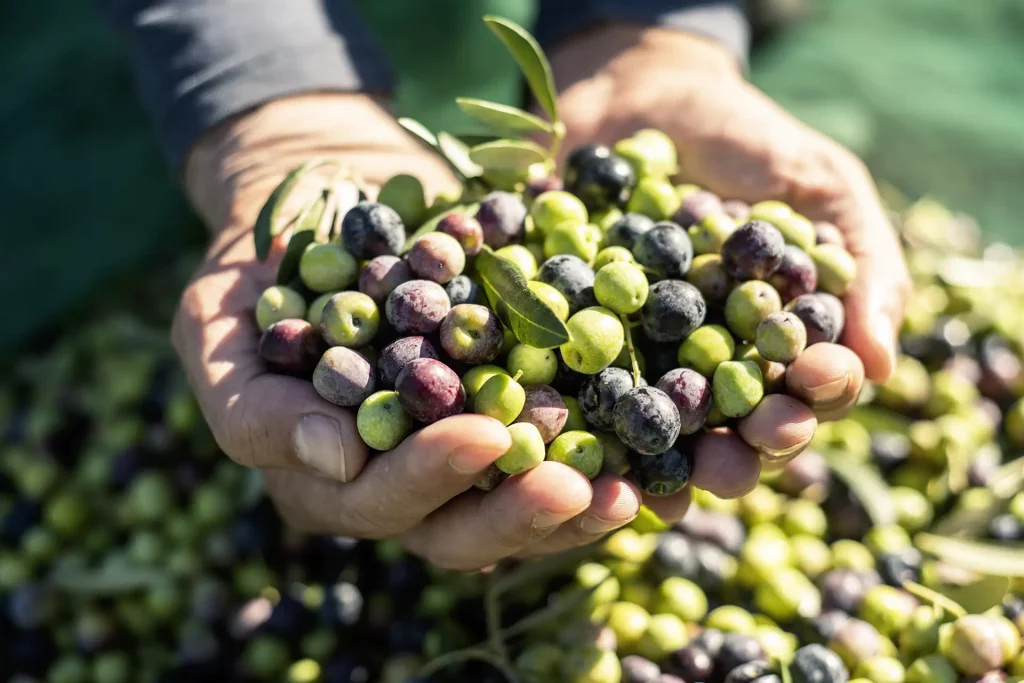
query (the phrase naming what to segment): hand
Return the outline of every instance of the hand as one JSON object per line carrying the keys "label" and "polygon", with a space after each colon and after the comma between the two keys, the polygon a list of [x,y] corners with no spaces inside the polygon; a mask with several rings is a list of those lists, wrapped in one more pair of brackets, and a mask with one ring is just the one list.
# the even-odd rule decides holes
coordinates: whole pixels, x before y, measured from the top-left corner
{"label": "hand", "polygon": [[[423,429],[393,451],[371,458],[358,435],[352,413],[322,400],[308,381],[267,373],[257,354],[258,333],[252,311],[259,293],[274,280],[275,257],[265,264],[256,261],[251,229],[260,207],[282,176],[311,156],[338,156],[371,183],[380,183],[397,172],[413,173],[434,190],[454,182],[443,165],[419,147],[372,99],[355,95],[315,95],[276,101],[229,122],[207,135],[193,150],[186,168],[186,184],[191,200],[216,235],[205,261],[183,295],[171,335],[204,414],[221,448],[237,463],[263,469],[267,489],[286,522],[303,531],[370,538],[398,537],[405,547],[443,567],[477,569],[511,555],[550,552],[592,541],[636,517],[641,497],[634,485],[619,477],[604,476],[591,483],[573,469],[550,461],[484,495],[471,485],[510,445],[507,430],[497,421],[476,414],[453,417]],[[732,491],[722,488],[733,458],[748,455],[727,444],[725,456],[703,458],[693,480],[726,496]],[[732,445],[737,439],[723,434],[717,440]]]}
{"label": "hand", "polygon": [[729,438],[734,448],[755,452],[774,467],[798,454],[808,443],[819,419],[835,419],[846,414],[855,403],[865,377],[883,382],[894,369],[896,337],[910,283],[900,247],[865,167],[852,153],[798,122],[743,79],[735,59],[717,45],[698,36],[667,30],[611,23],[564,42],[550,55],[556,83],[560,88],[559,110],[569,132],[562,153],[584,142],[613,143],[643,128],[656,128],[673,137],[679,152],[681,181],[696,183],[726,198],[747,200],[782,199],[812,219],[832,221],[841,229],[858,264],[858,276],[844,302],[847,313],[843,345],[821,344],[809,348],[787,371],[788,396],[770,395],[736,429],[741,439],[718,429],[704,439]]}

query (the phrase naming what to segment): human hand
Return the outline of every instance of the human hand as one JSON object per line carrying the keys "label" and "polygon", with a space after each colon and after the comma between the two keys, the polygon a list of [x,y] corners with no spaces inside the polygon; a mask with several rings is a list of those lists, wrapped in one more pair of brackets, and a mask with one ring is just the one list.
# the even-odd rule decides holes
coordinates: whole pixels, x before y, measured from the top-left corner
{"label": "human hand", "polygon": [[[368,183],[379,184],[397,172],[412,173],[436,190],[453,181],[446,168],[401,130],[383,110],[363,96],[317,95],[273,102],[222,126],[199,143],[188,160],[186,183],[190,197],[215,234],[208,256],[184,294],[173,326],[173,340],[204,414],[221,448],[237,463],[262,469],[267,489],[285,520],[298,530],[370,538],[396,537],[410,550],[445,568],[477,569],[511,555],[551,552],[591,541],[634,518],[642,498],[634,485],[610,474],[590,482],[574,469],[548,461],[526,474],[509,479],[487,496],[471,486],[509,446],[508,432],[498,421],[479,415],[460,415],[424,428],[393,451],[371,457],[357,433],[353,413],[322,400],[308,381],[267,373],[257,353],[259,334],[253,319],[253,305],[262,290],[272,282],[277,260],[256,261],[251,229],[262,203],[287,171],[313,156],[336,156],[357,170]],[[694,474],[695,481],[724,495],[722,471],[730,463],[728,455],[716,465],[710,457]]]}
{"label": "human hand", "polygon": [[669,30],[610,23],[560,44],[550,55],[556,83],[560,88],[559,112],[569,131],[562,152],[588,142],[611,144],[647,127],[668,133],[679,150],[680,181],[695,183],[723,197],[751,201],[779,198],[812,219],[831,221],[839,227],[858,265],[858,277],[845,297],[846,317],[844,345],[820,344],[810,347],[787,369],[788,396],[770,395],[736,429],[743,441],[724,429],[717,438],[731,438],[735,448],[758,453],[767,465],[777,466],[795,456],[810,442],[818,419],[837,419],[854,407],[865,377],[882,382],[892,371],[895,362],[896,336],[910,283],[900,247],[865,167],[851,152],[798,122],[743,79],[735,59],[720,47],[700,37]]}

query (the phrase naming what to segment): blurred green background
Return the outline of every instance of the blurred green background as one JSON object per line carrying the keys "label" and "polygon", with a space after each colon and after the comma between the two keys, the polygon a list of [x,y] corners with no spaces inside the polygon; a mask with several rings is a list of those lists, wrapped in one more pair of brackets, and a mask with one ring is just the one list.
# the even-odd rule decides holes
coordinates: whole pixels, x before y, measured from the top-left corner
{"label": "blurred green background", "polygon": [[[0,126],[0,221],[4,250],[0,284],[8,295],[4,324],[0,326],[0,349],[11,349],[80,309],[100,306],[102,294],[152,263],[165,262],[167,252],[202,244],[203,231],[189,211],[158,152],[117,42],[89,2],[55,0],[45,3],[3,3],[0,7]],[[818,0],[804,21],[758,46],[750,78],[804,120],[848,145],[865,159],[877,177],[912,198],[928,194],[976,217],[988,235],[1020,244],[1024,239],[1018,218],[1024,211],[1024,1],[899,0]],[[359,0],[358,5],[379,35],[402,78],[396,94],[396,110],[437,128],[463,133],[469,125],[451,102],[456,94],[512,102],[520,92],[512,62],[478,19],[488,10],[529,25],[535,12],[529,0]]]}

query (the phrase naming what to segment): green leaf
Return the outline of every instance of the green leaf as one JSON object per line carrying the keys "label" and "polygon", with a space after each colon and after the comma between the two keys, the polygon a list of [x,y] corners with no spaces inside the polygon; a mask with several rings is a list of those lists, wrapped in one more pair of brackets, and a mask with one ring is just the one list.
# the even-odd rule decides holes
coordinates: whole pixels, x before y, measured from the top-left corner
{"label": "green leaf", "polygon": [[831,469],[847,486],[863,507],[874,525],[885,525],[895,523],[896,512],[888,486],[875,468],[865,463],[854,461],[841,452],[826,452],[825,457]]}
{"label": "green leaf", "polygon": [[535,98],[553,121],[558,121],[557,106],[557,95],[550,66],[539,44],[524,28],[507,19],[491,15],[484,18],[486,25],[506,46],[519,65]]}
{"label": "green leaf", "polygon": [[414,119],[406,117],[400,117],[397,121],[400,125],[431,149],[436,150],[438,146],[438,141],[434,134],[422,124]]}
{"label": "green leaf", "polygon": [[549,156],[546,151],[538,145],[529,141],[505,140],[498,140],[473,147],[469,151],[469,158],[487,170],[513,170],[524,172],[530,164],[547,161]]}
{"label": "green leaf", "polygon": [[1001,542],[996,543],[992,542],[954,538],[925,533],[918,533],[914,540],[916,547],[921,551],[935,556],[948,564],[985,574],[1009,577],[1024,577],[1024,545]]}
{"label": "green leaf", "polygon": [[979,614],[991,608],[1001,604],[1010,587],[1011,581],[1007,576],[988,575],[978,574],[970,582],[963,584],[944,584],[934,587],[937,591],[964,607],[967,612],[973,614]]}
{"label": "green leaf", "polygon": [[278,268],[277,277],[277,284],[285,285],[292,281],[299,273],[299,262],[303,253],[307,246],[316,240],[316,232],[327,205],[326,195],[322,194],[307,207],[299,219],[295,229],[290,238],[284,255]]}
{"label": "green leaf", "polygon": [[438,149],[450,165],[454,169],[466,179],[478,178],[484,172],[480,165],[472,160],[469,153],[469,149],[461,140],[450,134],[442,131],[438,136]]}
{"label": "green leaf", "polygon": [[456,98],[457,105],[469,116],[484,123],[502,134],[519,134],[536,132],[553,133],[553,127],[546,121],[528,112],[518,108],[473,98]]}
{"label": "green leaf", "polygon": [[126,561],[117,563],[109,563],[97,569],[79,569],[53,572],[49,578],[50,584],[56,588],[77,595],[93,597],[106,596],[114,596],[145,589],[165,582],[171,577],[166,571],[157,567],[137,566]]}
{"label": "green leaf", "polygon": [[476,269],[493,310],[520,342],[538,348],[554,348],[569,341],[570,336],[565,325],[545,302],[527,286],[527,282],[518,267],[507,260],[496,256],[489,249],[485,249],[476,257]]}
{"label": "green leaf", "polygon": [[281,233],[291,222],[283,223],[280,220],[280,211],[300,179],[312,170],[323,165],[336,162],[330,159],[322,158],[315,158],[307,161],[290,172],[273,191],[262,208],[254,226],[254,238],[257,258],[262,262],[266,260],[270,252],[273,239]]}
{"label": "green leaf", "polygon": [[403,252],[409,250],[412,246],[414,242],[424,235],[434,231],[441,220],[448,215],[455,213],[467,213],[473,216],[479,206],[478,202],[470,205],[458,205],[446,210],[423,223],[413,234],[409,236],[403,248]]}

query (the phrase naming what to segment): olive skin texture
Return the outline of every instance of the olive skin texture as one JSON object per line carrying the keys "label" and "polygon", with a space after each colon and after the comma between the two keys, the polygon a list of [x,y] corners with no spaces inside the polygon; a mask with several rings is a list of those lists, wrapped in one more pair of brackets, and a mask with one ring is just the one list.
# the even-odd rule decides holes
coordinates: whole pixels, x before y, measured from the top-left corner
{"label": "olive skin texture", "polygon": [[551,286],[560,292],[565,298],[569,305],[570,314],[582,309],[597,305],[597,301],[594,292],[595,273],[589,265],[578,257],[570,255],[560,255],[548,259],[541,265],[535,279]]}
{"label": "olive skin texture", "polygon": [[817,268],[809,255],[801,249],[793,245],[787,245],[784,249],[780,263],[767,281],[778,291],[785,304],[801,295],[813,293],[817,287],[818,281]]}
{"label": "olive skin texture", "polygon": [[463,412],[465,403],[465,391],[457,374],[437,359],[419,358],[407,363],[396,379],[396,389],[403,408],[416,420],[428,424]]}
{"label": "olive skin texture", "polygon": [[259,355],[271,371],[281,374],[288,374],[307,378],[312,372],[325,349],[325,345],[314,326],[302,319],[286,319],[275,323],[266,329],[260,339],[259,348]]}
{"label": "olive skin texture", "polygon": [[385,255],[398,255],[403,248],[406,238],[405,227],[398,213],[386,205],[374,202],[361,202],[346,213],[342,221],[341,228],[342,242],[347,250],[358,259],[366,260]]}
{"label": "olive skin texture", "polygon": [[693,260],[693,246],[687,232],[677,224],[668,221],[657,223],[649,230],[640,235],[631,250],[637,262],[657,277],[665,279],[682,278],[688,273]]}
{"label": "olive skin texture", "polygon": [[718,254],[702,254],[695,257],[690,270],[687,274],[686,281],[698,288],[708,305],[715,307],[722,307],[728,295],[737,284],[727,273]]}
{"label": "olive skin texture", "polygon": [[616,435],[632,450],[647,455],[657,455],[669,449],[680,434],[680,419],[679,412],[671,398],[663,390],[649,387],[635,387],[619,398],[614,407],[613,414]]}
{"label": "olive skin texture", "polygon": [[766,280],[775,272],[782,260],[785,243],[781,233],[772,225],[763,221],[751,221],[736,229],[723,243],[721,253],[723,264],[727,273],[736,280]]}
{"label": "olive skin texture", "polygon": [[440,337],[442,348],[453,359],[475,365],[486,363],[496,358],[501,352],[504,337],[501,324],[496,314],[487,307],[474,304],[461,304],[451,308],[440,327]]}
{"label": "olive skin texture", "polygon": [[680,417],[680,435],[694,434],[704,426],[708,414],[713,404],[711,385],[707,378],[695,371],[688,368],[678,368],[668,372],[658,380],[656,387],[667,394],[676,406]]}
{"label": "olive skin texture", "polygon": [[559,347],[562,358],[571,369],[586,374],[596,374],[609,366],[620,353],[624,342],[624,330],[619,318],[603,307],[591,307],[573,314],[566,323],[571,339]]}
{"label": "olive skin texture", "polygon": [[794,683],[848,683],[849,673],[838,655],[822,645],[816,644],[810,644],[800,648],[795,652],[793,660],[790,665],[790,671]]}
{"label": "olive skin texture", "polygon": [[408,266],[417,277],[445,285],[462,272],[466,264],[466,256],[462,246],[455,238],[441,232],[433,232],[422,236],[413,244],[407,255]]}
{"label": "olive skin texture", "polygon": [[723,205],[718,196],[710,192],[701,190],[689,193],[682,199],[682,203],[673,217],[674,221],[684,228],[688,228],[702,221],[710,215],[723,213]]}
{"label": "olive skin texture", "polygon": [[634,213],[627,213],[607,230],[605,236],[605,244],[609,247],[616,246],[632,250],[639,238],[654,227],[655,223],[652,219],[642,214]]}
{"label": "olive skin texture", "polygon": [[452,307],[462,304],[473,304],[486,305],[487,303],[485,295],[481,287],[475,282],[465,275],[458,275],[448,282],[445,286],[445,291]]}
{"label": "olive skin texture", "polygon": [[667,496],[676,493],[684,488],[689,481],[692,471],[692,455],[688,450],[684,451],[674,447],[660,455],[649,455],[633,452],[628,455],[630,469],[642,491],[655,496]]}
{"label": "olive skin texture", "polygon": [[527,422],[532,424],[539,430],[543,443],[550,443],[561,433],[566,425],[569,415],[569,411],[562,397],[556,390],[549,386],[541,384],[535,384],[524,387],[525,397],[524,405],[515,422]]}
{"label": "olive skin texture", "polygon": [[428,340],[420,336],[413,336],[399,339],[386,346],[380,353],[377,362],[377,378],[380,386],[390,388],[394,387],[397,377],[409,361],[419,358],[439,359],[436,350]]}
{"label": "olive skin texture", "polygon": [[630,372],[622,368],[610,367],[597,374],[587,378],[578,395],[579,408],[588,424],[595,429],[609,431],[615,428],[614,408],[618,400],[633,388],[633,378]]}
{"label": "olive skin texture", "polygon": [[430,334],[438,330],[452,307],[443,287],[435,282],[424,280],[411,280],[400,285],[388,296],[385,307],[387,319],[397,332],[417,335]]}
{"label": "olive skin texture", "polygon": [[524,232],[524,224],[527,214],[527,208],[520,199],[512,193],[501,191],[495,191],[484,197],[481,201],[475,218],[481,227],[485,244],[495,249],[503,247],[517,239]]}
{"label": "olive skin texture", "polygon": [[661,671],[658,665],[645,658],[638,655],[628,655],[621,660],[622,678],[623,683],[656,683],[661,673]]}
{"label": "olive skin texture", "polygon": [[325,352],[313,372],[313,385],[318,394],[330,402],[343,407],[354,407],[360,405],[375,389],[374,367],[360,354],[345,347],[332,347]]}
{"label": "olive skin texture", "polygon": [[377,450],[386,451],[396,447],[411,432],[413,425],[412,419],[401,405],[396,392],[390,391],[379,391],[369,396],[360,406],[357,413],[357,428],[360,436],[367,445]]}
{"label": "olive skin texture", "polygon": [[785,309],[795,314],[804,323],[807,339],[807,346],[822,342],[836,343],[842,334],[845,322],[844,312],[841,304],[830,295],[822,293],[814,293],[799,296],[786,304]]}
{"label": "olive skin texture", "polygon": [[715,672],[723,672],[727,675],[738,667],[751,662],[767,660],[767,656],[760,642],[751,636],[739,633],[727,633],[724,638],[720,649],[715,658]]}
{"label": "olive skin texture", "polygon": [[707,650],[697,643],[693,643],[678,650],[670,655],[668,669],[686,681],[704,681],[710,679],[714,671],[714,660]]}
{"label": "olive skin texture", "polygon": [[566,189],[581,199],[586,208],[591,212],[604,210],[611,207],[621,207],[626,204],[636,183],[636,175],[630,163],[620,156],[612,154],[607,156],[592,156],[587,160],[579,163],[572,173],[566,173]]}
{"label": "olive skin texture", "polygon": [[386,300],[389,294],[399,285],[412,279],[411,271],[405,261],[396,256],[386,255],[376,257],[370,260],[359,275],[358,286],[359,291],[371,297],[378,305],[382,305]]}
{"label": "olive skin texture", "polygon": [[437,231],[454,237],[462,248],[466,256],[474,256],[481,251],[484,241],[484,232],[479,222],[475,217],[459,212],[454,212],[444,217],[438,222]]}
{"label": "olive skin texture", "polygon": [[647,300],[642,309],[641,316],[644,331],[648,339],[655,342],[679,342],[703,324],[707,311],[707,306],[699,290],[689,283],[679,280],[663,280],[652,285],[649,290]]}

